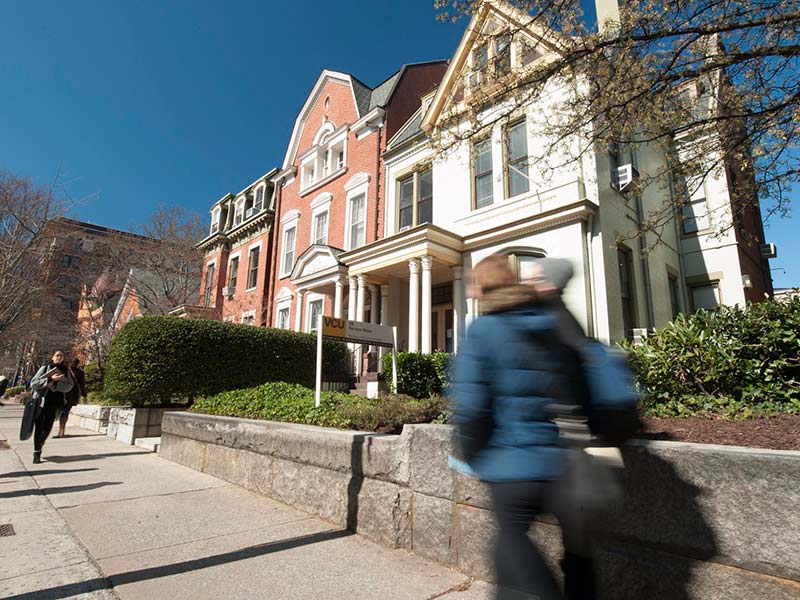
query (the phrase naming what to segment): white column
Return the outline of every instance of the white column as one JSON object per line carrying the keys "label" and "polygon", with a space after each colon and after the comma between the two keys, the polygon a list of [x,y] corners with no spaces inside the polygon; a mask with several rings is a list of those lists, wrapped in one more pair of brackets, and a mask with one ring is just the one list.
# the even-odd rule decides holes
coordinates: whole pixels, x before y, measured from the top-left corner
{"label": "white column", "polygon": [[348,279],[349,290],[348,303],[348,320],[355,320],[356,314],[357,281],[357,278],[354,276],[349,276]]}
{"label": "white column", "polygon": [[463,331],[464,304],[464,300],[462,282],[462,273],[463,271],[461,266],[456,266],[451,268],[453,277],[453,307],[454,311],[453,320],[453,348],[454,352],[458,352],[460,337]]}
{"label": "white column", "polygon": [[425,256],[421,258],[422,272],[422,287],[421,326],[422,332],[421,349],[423,353],[430,354],[432,349],[431,322],[432,305],[431,286],[431,270],[433,263],[433,257],[429,256]]}
{"label": "white column", "polygon": [[409,280],[409,325],[408,348],[410,352],[419,352],[419,283],[420,261],[417,259],[409,259],[409,266],[410,275]]}
{"label": "white column", "polygon": [[378,309],[379,305],[380,290],[380,286],[374,285],[370,285],[371,303],[371,309],[370,322],[373,324],[379,324],[379,313]]}
{"label": "white column", "polygon": [[343,300],[343,291],[344,283],[342,278],[338,277],[335,281],[334,316],[336,318],[342,318]]}
{"label": "white column", "polygon": [[[389,286],[387,283],[380,286],[381,303],[380,301],[380,324],[384,326],[388,326]],[[382,346],[379,350],[379,355],[382,359],[383,355],[390,349],[383,347]],[[382,370],[382,360],[379,360],[379,370]]]}
{"label": "white column", "polygon": [[300,332],[302,325],[303,302],[304,292],[299,290],[296,293],[296,303],[295,326],[295,331]]}
{"label": "white column", "polygon": [[357,299],[356,316],[355,320],[360,321],[364,321],[365,305],[365,296],[367,285],[366,275],[359,275],[357,279],[358,288],[357,289]]}

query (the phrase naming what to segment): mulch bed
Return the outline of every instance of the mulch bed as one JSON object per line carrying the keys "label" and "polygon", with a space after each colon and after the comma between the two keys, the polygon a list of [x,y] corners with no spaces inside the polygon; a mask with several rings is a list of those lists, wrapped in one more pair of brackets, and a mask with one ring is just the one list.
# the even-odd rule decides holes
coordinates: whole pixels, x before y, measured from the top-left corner
{"label": "mulch bed", "polygon": [[786,450],[800,450],[800,415],[782,415],[773,417],[742,420],[720,419],[711,419],[695,417],[681,418],[644,418],[645,430],[636,437],[647,439],[691,442]]}

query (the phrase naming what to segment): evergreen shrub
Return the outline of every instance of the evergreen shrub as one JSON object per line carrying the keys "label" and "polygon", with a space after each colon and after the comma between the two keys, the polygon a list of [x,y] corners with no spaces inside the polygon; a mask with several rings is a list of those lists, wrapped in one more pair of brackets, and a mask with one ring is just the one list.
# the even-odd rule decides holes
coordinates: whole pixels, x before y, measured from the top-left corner
{"label": "evergreen shrub", "polygon": [[[129,322],[117,333],[112,342],[105,370],[104,398],[134,406],[191,401],[202,396],[209,396],[228,390],[252,387],[266,382],[279,381],[312,387],[315,383],[316,365],[316,335],[200,319],[186,319],[158,316],[146,316]],[[348,358],[346,345],[336,342],[325,342],[323,353],[323,372],[337,368]]]}
{"label": "evergreen shrub", "polygon": [[[454,355],[443,352],[435,352],[431,354],[426,354],[415,352],[398,352],[397,356],[398,364],[398,389],[392,391],[418,398],[428,398],[446,393],[450,381],[449,370]],[[388,353],[383,356],[381,379],[391,388],[392,380],[392,355]]]}
{"label": "evergreen shrub", "polygon": [[715,311],[702,311],[692,315],[679,315],[674,322],[648,336],[642,345],[622,344],[631,354],[631,363],[644,396],[643,407],[647,415],[660,417],[700,415],[738,417],[742,418],[783,413],[800,413],[800,297],[786,301],[768,301],[750,305],[746,308],[722,307]]}

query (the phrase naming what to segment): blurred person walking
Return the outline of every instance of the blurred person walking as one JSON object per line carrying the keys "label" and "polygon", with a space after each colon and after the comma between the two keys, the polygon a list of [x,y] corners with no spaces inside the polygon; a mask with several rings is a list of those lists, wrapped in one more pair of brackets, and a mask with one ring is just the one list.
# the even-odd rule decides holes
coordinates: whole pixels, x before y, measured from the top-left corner
{"label": "blurred person walking", "polygon": [[[41,367],[33,377],[31,381],[32,398],[30,402],[33,408],[33,428],[34,444],[33,463],[38,465],[41,461],[42,449],[52,429],[57,411],[65,406],[65,394],[71,390],[74,385],[64,360],[64,353],[58,349],[53,354],[49,363]],[[23,415],[23,427],[20,438],[25,439],[30,435],[30,431],[23,431],[26,427],[25,419],[29,415]]]}
{"label": "blurred person walking", "polygon": [[[506,255],[496,254],[482,261],[474,269],[475,293],[479,298],[482,315],[471,324],[465,342],[456,358],[455,379],[452,393],[455,403],[456,448],[471,474],[489,485],[499,527],[494,554],[498,600],[522,598],[588,600],[596,598],[592,551],[580,502],[568,496],[577,490],[564,489],[575,451],[563,445],[555,419],[565,407],[588,406],[594,391],[592,380],[584,366],[588,355],[605,356],[600,344],[584,336],[583,330],[561,301],[560,294],[573,274],[567,260],[545,259],[540,263],[540,276],[524,285],[517,282]],[[528,535],[533,519],[542,512],[553,512],[561,525],[565,551],[561,565],[564,572],[564,594]],[[609,410],[591,411],[590,423],[607,432],[617,441],[636,428],[636,416],[612,406]],[[612,381],[610,389],[596,390],[599,398],[619,397],[635,407],[635,395],[627,389],[615,389]]]}
{"label": "blurred person walking", "polygon": [[60,410],[59,421],[59,433],[53,437],[60,438],[65,437],[65,431],[71,409],[79,403],[81,396],[85,399],[87,395],[84,371],[80,367],[80,362],[78,358],[73,358],[68,367],[69,374],[74,384],[70,390],[65,395],[65,406]]}

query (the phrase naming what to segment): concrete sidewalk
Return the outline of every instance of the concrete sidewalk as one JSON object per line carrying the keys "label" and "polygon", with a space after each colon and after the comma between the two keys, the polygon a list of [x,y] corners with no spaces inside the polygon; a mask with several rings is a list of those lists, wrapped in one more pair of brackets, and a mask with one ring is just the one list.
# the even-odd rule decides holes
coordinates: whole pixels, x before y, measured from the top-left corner
{"label": "concrete sidewalk", "polygon": [[214,478],[164,460],[153,454],[80,429],[68,429],[68,438],[47,440],[41,465],[32,465],[32,443],[17,440],[22,406],[0,406],[0,439],[5,438],[11,448],[0,450],[0,524],[12,524],[15,535],[1,538],[0,597],[15,600],[39,600],[68,598],[173,600],[188,599],[316,599],[489,600],[492,586],[404,552],[389,550],[309,515]]}

